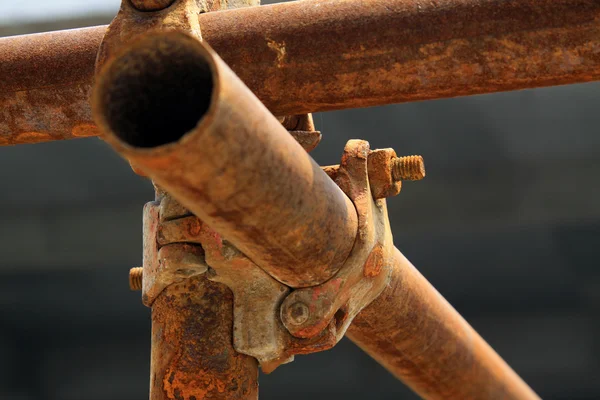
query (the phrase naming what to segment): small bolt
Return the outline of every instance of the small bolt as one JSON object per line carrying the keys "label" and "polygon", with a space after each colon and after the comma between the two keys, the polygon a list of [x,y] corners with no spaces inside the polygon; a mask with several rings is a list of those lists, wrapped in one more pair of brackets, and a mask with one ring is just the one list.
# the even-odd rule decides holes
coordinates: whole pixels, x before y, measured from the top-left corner
{"label": "small bolt", "polygon": [[134,267],[136,268],[131,268],[129,272],[129,285],[131,290],[134,291],[138,291],[142,290],[143,274],[143,267]]}
{"label": "small bolt", "polygon": [[309,318],[309,313],[310,315],[309,309],[307,305],[301,302],[297,302],[288,308],[288,313],[289,322],[293,325],[301,325],[305,323]]}
{"label": "small bolt", "polygon": [[157,11],[162,10],[170,6],[176,0],[130,0],[132,5],[139,11]]}
{"label": "small bolt", "polygon": [[395,181],[406,181],[404,180],[414,181],[423,179],[426,175],[423,157],[421,156],[414,155],[412,156],[408,156],[396,158],[392,162],[392,176]]}

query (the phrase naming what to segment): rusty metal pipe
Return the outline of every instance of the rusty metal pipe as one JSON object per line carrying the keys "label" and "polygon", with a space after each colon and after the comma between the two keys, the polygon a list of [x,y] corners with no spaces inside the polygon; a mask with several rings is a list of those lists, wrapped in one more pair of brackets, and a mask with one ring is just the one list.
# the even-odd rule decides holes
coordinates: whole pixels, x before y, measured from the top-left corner
{"label": "rusty metal pipe", "polygon": [[96,55],[105,32],[105,27],[89,28],[3,38],[0,38],[0,145],[6,145],[43,142],[99,135],[99,131],[93,121],[89,101],[93,79]]}
{"label": "rusty metal pipe", "polygon": [[393,374],[425,399],[458,399],[469,400],[482,399],[531,400],[539,398],[458,313],[430,284],[406,258],[396,248],[391,281],[382,294],[356,317],[346,333],[349,338]]}
{"label": "rusty metal pipe", "polygon": [[235,11],[227,11],[200,16],[200,25],[205,38],[248,86],[276,115],[353,108],[564,84],[600,79],[600,0],[449,0],[427,1],[405,0],[308,0]]}
{"label": "rusty metal pipe", "polygon": [[[233,293],[224,285],[209,281],[204,275],[168,285],[152,302],[152,322],[150,400],[184,399],[247,400],[258,400],[258,362],[253,358],[236,352],[233,346]],[[162,217],[166,220],[180,217],[188,213],[168,195],[157,187],[156,198],[164,204]],[[211,12],[216,6],[241,7],[251,5],[254,0],[230,1],[225,0],[218,3],[205,3],[202,11]],[[165,6],[173,1],[137,0],[131,3],[147,10],[155,6]],[[140,286],[143,279],[140,275]]]}
{"label": "rusty metal pipe", "polygon": [[152,334],[150,400],[186,399],[253,400],[258,399],[258,362],[253,358],[236,352],[233,347],[233,297],[231,292],[226,286],[209,281],[203,276],[188,279],[181,283],[172,284],[161,293],[152,305]]}
{"label": "rusty metal pipe", "polygon": [[[408,0],[304,0],[294,2],[200,14],[199,18],[203,36],[241,79],[275,115],[294,114],[413,101],[600,80],[600,0],[442,0],[431,2]],[[83,102],[92,81],[93,63],[103,27],[88,30],[0,39],[0,145],[52,140],[95,134],[89,109]]]}
{"label": "rusty metal pipe", "polygon": [[99,75],[93,101],[94,114],[106,141],[158,184],[277,279],[291,287],[303,287],[323,282],[335,274],[347,257],[353,245],[357,229],[357,219],[354,205],[281,125],[212,50],[195,39],[183,33],[171,32],[146,36],[128,47],[123,54],[108,64]]}

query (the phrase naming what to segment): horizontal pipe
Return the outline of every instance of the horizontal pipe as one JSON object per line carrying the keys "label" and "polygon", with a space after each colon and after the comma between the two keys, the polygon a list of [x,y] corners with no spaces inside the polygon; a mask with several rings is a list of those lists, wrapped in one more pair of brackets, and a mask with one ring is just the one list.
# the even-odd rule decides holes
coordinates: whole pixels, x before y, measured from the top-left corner
{"label": "horizontal pipe", "polygon": [[[200,14],[199,18],[203,36],[241,79],[275,115],[282,115],[379,105],[600,80],[600,0],[444,0],[425,2],[414,0],[303,0],[294,2]],[[90,91],[95,56],[104,27],[0,39],[0,145],[16,144],[70,138],[97,134],[85,100]]]}
{"label": "horizontal pipe", "polygon": [[0,145],[9,145],[52,141],[99,135],[99,131],[93,120],[89,100],[91,94],[96,54],[105,32],[105,27],[89,28],[11,37],[0,39]]}
{"label": "horizontal pipe", "polygon": [[430,1],[408,0],[309,0],[200,15],[200,25],[205,38],[265,105],[277,114],[286,114],[344,109],[573,83],[600,79],[600,0],[446,0]]}
{"label": "horizontal pipe", "polygon": [[241,81],[211,49],[186,34],[171,32],[146,36],[135,42],[105,67],[98,78],[93,99],[94,114],[106,141],[134,165],[278,280],[292,287],[302,287],[321,283],[335,274],[346,259],[353,245],[357,230],[357,216],[353,204]]}
{"label": "horizontal pipe", "polygon": [[393,374],[425,399],[454,399],[471,400],[482,399],[531,400],[540,399],[439,293],[432,286],[396,248],[391,280],[384,292],[355,318],[347,333],[349,338]]}

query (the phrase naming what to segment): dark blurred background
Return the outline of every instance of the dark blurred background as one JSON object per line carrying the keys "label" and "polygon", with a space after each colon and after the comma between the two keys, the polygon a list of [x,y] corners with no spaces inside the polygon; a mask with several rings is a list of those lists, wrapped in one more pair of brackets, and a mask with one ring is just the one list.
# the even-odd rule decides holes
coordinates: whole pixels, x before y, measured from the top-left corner
{"label": "dark blurred background", "polygon": [[[424,181],[405,184],[401,195],[388,201],[396,245],[529,384],[545,399],[600,399],[600,153],[600,84],[590,84],[318,114],[314,118],[324,140],[313,155],[320,164],[336,164],[347,139],[367,138],[373,147],[394,147],[400,155],[420,154],[425,157],[428,175]],[[148,399],[150,331],[149,311],[141,304],[139,292],[129,292],[127,272],[141,263],[141,214],[143,204],[154,197],[150,183],[132,173],[128,165],[98,139],[82,139],[73,141],[0,148],[0,253],[0,400],[138,400]],[[412,393],[346,339],[329,352],[295,358],[295,362],[261,378],[261,399],[416,399]],[[0,36],[108,23],[118,7],[118,0],[44,2],[31,0],[1,4]]]}

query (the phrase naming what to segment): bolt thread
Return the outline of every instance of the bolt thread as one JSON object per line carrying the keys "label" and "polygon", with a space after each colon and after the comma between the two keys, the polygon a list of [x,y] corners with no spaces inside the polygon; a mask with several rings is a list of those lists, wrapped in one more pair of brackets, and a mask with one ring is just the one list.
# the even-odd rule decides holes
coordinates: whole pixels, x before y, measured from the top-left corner
{"label": "bolt thread", "polygon": [[143,274],[143,267],[134,267],[136,268],[131,268],[129,274],[129,285],[131,290],[133,291],[137,291],[142,290]]}
{"label": "bolt thread", "polygon": [[403,181],[405,180],[414,181],[423,179],[426,175],[423,157],[416,155],[408,156],[397,158],[393,161],[392,168],[392,175],[395,181]]}

